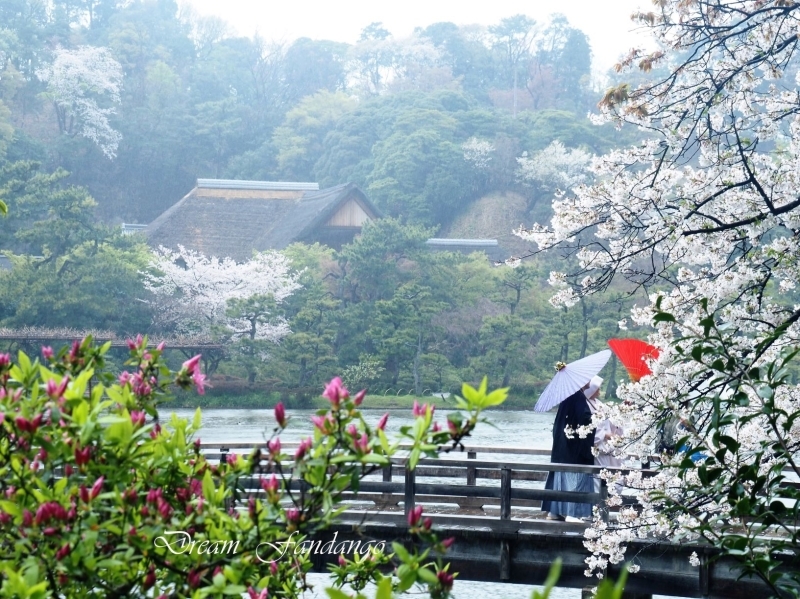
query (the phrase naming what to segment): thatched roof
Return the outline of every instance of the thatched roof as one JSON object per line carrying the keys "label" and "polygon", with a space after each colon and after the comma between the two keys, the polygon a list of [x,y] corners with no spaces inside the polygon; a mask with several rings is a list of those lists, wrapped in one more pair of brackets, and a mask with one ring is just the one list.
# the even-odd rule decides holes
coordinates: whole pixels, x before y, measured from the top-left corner
{"label": "thatched roof", "polygon": [[146,233],[150,245],[174,248],[180,245],[207,255],[243,260],[252,256],[253,251],[284,248],[295,241],[320,242],[335,246],[350,241],[362,226],[336,226],[332,222],[349,224],[345,217],[336,215],[356,212],[362,220],[379,218],[380,214],[360,189],[353,184],[345,184],[321,190],[316,183],[284,183],[249,181],[209,180],[199,179],[196,187],[183,198],[148,225]]}

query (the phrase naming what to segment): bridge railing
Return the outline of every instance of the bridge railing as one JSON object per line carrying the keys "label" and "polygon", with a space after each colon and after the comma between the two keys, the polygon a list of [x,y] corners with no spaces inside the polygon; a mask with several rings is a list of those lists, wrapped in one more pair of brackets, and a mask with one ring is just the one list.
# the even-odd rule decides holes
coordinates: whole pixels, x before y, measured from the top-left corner
{"label": "bridge railing", "polygon": [[[521,488],[512,481],[544,481],[550,472],[570,472],[588,474],[599,479],[599,471],[615,469],[584,465],[477,460],[477,454],[507,454],[549,456],[549,449],[474,446],[466,448],[467,459],[453,459],[454,453],[448,454],[447,459],[421,459],[414,470],[405,469],[405,457],[394,457],[391,464],[376,472],[383,480],[361,480],[357,493],[349,492],[342,497],[346,500],[372,501],[378,508],[393,508],[402,503],[406,515],[419,503],[457,504],[461,508],[481,508],[485,505],[499,505],[501,521],[511,520],[511,507],[537,507],[545,500],[599,505],[604,519],[609,519],[605,501],[608,494],[606,482],[600,479],[598,492],[561,491],[537,488]],[[225,460],[231,450],[253,450],[254,443],[231,443],[201,444],[206,458]],[[261,489],[261,475],[240,479],[241,487],[250,493],[260,494]],[[431,477],[441,479],[455,478],[464,480],[464,484],[419,481]],[[305,484],[302,480],[289,479],[290,488],[300,490]],[[499,486],[477,484],[481,480],[499,480]],[[274,471],[266,462],[261,470],[264,475]],[[291,464],[286,464],[283,473],[291,476]],[[285,443],[283,448],[290,450],[297,444]],[[634,468],[621,468],[620,471],[628,472]],[[395,475],[402,476],[401,482],[394,479]]]}

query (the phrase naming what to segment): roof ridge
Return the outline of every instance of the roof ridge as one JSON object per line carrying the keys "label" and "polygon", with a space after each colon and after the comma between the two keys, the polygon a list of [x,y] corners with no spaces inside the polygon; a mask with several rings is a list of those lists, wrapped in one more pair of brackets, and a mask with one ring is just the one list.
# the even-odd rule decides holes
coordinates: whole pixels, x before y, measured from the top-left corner
{"label": "roof ridge", "polygon": [[319,191],[319,184],[312,182],[287,182],[265,181],[241,180],[219,179],[205,179],[197,178],[196,188],[215,189],[236,189],[259,190],[286,191]]}

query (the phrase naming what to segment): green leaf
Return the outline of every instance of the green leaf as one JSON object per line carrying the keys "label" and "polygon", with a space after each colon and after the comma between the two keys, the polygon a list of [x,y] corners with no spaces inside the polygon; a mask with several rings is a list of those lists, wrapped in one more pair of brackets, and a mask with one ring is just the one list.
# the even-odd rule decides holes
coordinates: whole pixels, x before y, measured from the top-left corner
{"label": "green leaf", "polygon": [[365,463],[370,463],[374,464],[387,465],[390,461],[385,457],[380,455],[374,454],[366,454],[359,459],[360,462]]}
{"label": "green leaf", "polygon": [[212,478],[210,470],[206,470],[203,478],[202,485],[203,494],[206,500],[213,503],[214,501],[215,490],[215,486]]}
{"label": "green leaf", "polygon": [[200,407],[198,407],[195,412],[193,418],[192,427],[195,431],[201,429],[202,420],[202,416]]}
{"label": "green leaf", "polygon": [[418,570],[417,572],[419,579],[429,584],[436,584],[438,581],[437,575],[427,568],[423,567]]}
{"label": "green leaf", "polygon": [[392,595],[392,582],[391,577],[384,577],[379,581],[375,599],[391,599]]}
{"label": "green leaf", "polygon": [[349,595],[338,589],[332,588],[326,588],[325,591],[330,599],[352,599]]}
{"label": "green leaf", "polygon": [[659,312],[654,315],[653,319],[654,323],[665,322],[676,322],[675,317],[671,314],[663,312]]}
{"label": "green leaf", "polygon": [[507,399],[509,388],[502,388],[495,390],[488,395],[484,403],[486,407],[500,405]]}
{"label": "green leaf", "polygon": [[407,562],[411,559],[410,555],[403,545],[397,542],[393,542],[392,547],[394,552],[403,562]]}
{"label": "green leaf", "polygon": [[17,516],[21,514],[20,508],[18,504],[10,501],[2,500],[0,503],[0,508],[6,513],[12,516]]}

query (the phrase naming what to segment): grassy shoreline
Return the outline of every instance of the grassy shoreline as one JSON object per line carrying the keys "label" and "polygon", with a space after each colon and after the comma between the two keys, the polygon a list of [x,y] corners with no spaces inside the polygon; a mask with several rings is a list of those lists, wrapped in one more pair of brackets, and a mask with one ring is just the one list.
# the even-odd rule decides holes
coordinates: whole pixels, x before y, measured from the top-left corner
{"label": "grassy shoreline", "polygon": [[[240,394],[209,394],[202,396],[187,393],[180,395],[167,405],[173,408],[230,409],[272,409],[282,398],[277,394],[250,393]],[[433,404],[437,409],[455,409],[455,399],[445,399],[428,396],[423,397],[410,395],[398,396],[368,395],[365,398],[361,408],[365,410],[411,409],[415,400],[421,403]],[[317,397],[300,403],[292,398],[283,400],[288,409],[317,409],[329,407],[329,403],[325,398]],[[532,410],[536,400],[520,397],[514,398],[510,397],[502,406],[492,409],[509,410]]]}

